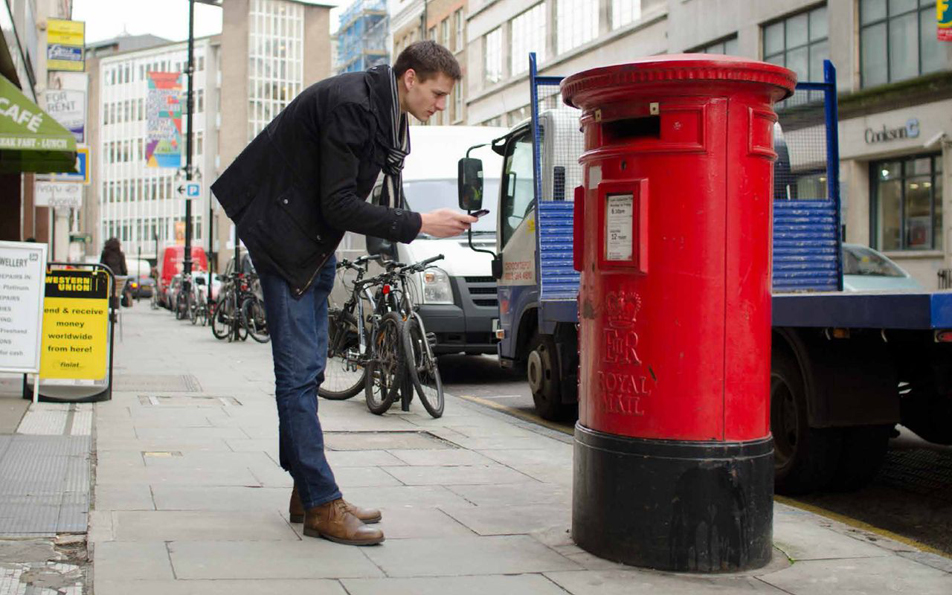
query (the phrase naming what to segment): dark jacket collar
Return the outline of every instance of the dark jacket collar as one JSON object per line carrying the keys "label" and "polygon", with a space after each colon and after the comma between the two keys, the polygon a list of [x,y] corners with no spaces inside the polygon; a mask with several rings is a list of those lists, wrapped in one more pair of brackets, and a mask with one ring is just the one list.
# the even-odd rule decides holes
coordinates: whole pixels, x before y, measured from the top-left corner
{"label": "dark jacket collar", "polygon": [[376,136],[378,141],[388,147],[393,148],[392,136],[393,122],[393,112],[391,84],[389,78],[393,76],[392,71],[388,65],[378,65],[367,70],[365,78],[370,98],[370,107],[376,120],[378,128]]}

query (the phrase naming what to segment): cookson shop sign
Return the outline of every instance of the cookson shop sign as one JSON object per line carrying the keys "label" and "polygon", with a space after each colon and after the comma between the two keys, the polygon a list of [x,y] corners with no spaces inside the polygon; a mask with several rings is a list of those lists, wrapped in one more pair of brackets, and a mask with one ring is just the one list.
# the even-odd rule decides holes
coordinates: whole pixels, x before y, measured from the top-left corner
{"label": "cookson shop sign", "polygon": [[872,144],[910,138],[918,138],[920,131],[920,126],[918,118],[910,118],[903,126],[892,128],[888,128],[884,124],[880,129],[866,128],[865,133],[865,143]]}

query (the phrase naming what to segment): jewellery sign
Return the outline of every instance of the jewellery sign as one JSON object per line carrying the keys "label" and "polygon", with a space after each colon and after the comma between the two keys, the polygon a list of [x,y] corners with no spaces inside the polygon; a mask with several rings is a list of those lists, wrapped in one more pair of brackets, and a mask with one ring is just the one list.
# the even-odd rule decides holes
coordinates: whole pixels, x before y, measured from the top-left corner
{"label": "jewellery sign", "polygon": [[55,19],[47,19],[47,70],[52,71],[74,71],[81,72],[85,70],[84,65],[84,22]]}
{"label": "jewellery sign", "polygon": [[40,366],[40,331],[43,321],[43,283],[48,245],[36,243],[0,242],[0,371],[23,373],[36,373]]}
{"label": "jewellery sign", "polygon": [[46,295],[43,320],[43,334],[40,376],[44,379],[70,379],[75,385],[93,384],[106,378],[108,355],[109,310],[108,301],[109,276],[103,269],[89,270],[49,270],[46,275]]}

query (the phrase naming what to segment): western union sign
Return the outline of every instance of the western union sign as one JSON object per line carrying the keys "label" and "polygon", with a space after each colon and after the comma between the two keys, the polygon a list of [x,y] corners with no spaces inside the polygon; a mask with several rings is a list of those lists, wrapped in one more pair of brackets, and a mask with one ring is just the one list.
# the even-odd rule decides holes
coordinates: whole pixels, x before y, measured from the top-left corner
{"label": "western union sign", "polygon": [[104,380],[107,376],[109,307],[108,302],[109,276],[104,270],[57,270],[47,272],[44,311],[40,377],[50,379],[68,379],[86,381]]}

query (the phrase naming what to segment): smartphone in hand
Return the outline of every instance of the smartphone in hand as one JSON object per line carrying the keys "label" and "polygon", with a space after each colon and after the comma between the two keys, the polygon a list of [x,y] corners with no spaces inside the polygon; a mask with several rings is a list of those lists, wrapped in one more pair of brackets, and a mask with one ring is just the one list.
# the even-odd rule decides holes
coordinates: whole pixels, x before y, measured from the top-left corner
{"label": "smartphone in hand", "polygon": [[478,218],[488,214],[490,210],[486,209],[481,209],[470,214]]}

